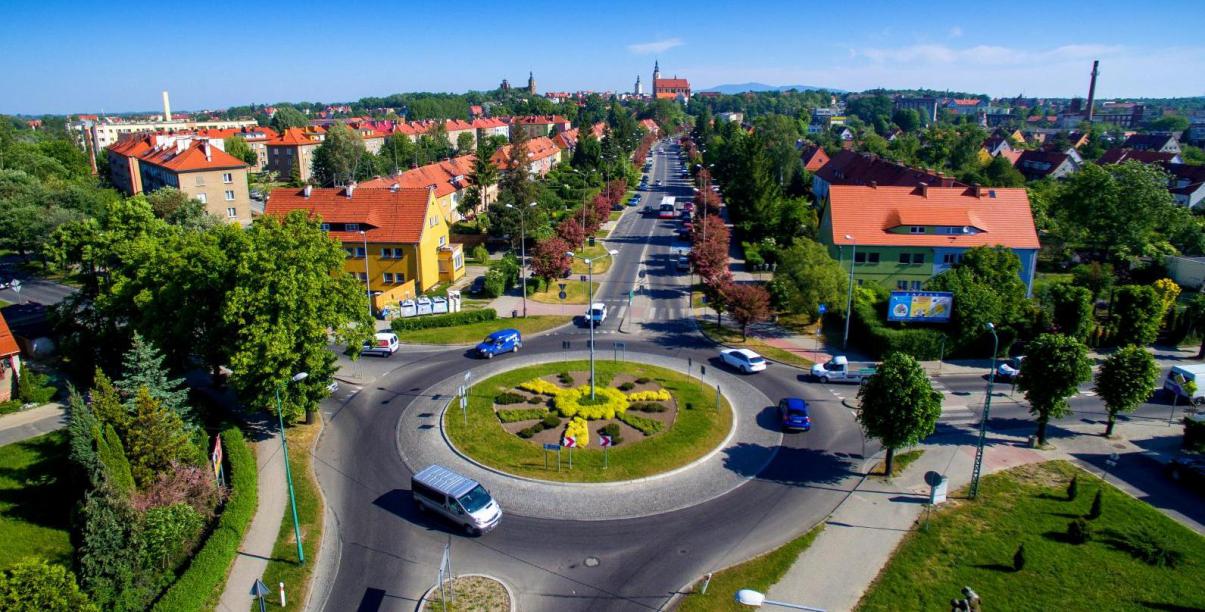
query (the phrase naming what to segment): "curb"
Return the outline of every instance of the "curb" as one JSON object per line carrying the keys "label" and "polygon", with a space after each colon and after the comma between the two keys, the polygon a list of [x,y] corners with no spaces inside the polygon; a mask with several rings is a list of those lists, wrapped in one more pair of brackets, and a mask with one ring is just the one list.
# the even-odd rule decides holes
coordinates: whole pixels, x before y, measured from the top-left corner
{"label": "curb", "polygon": [[[330,588],[334,583],[333,579],[321,579],[322,570],[331,570],[328,575],[332,578],[338,574],[341,557],[342,542],[337,520],[326,497],[322,486],[314,470],[313,460],[316,456],[316,450],[326,431],[326,420],[318,410],[320,429],[309,450],[311,457],[310,470],[323,505],[323,530],[313,562],[314,568],[311,574],[309,587],[302,610],[322,610],[328,602],[331,592]],[[321,605],[314,608],[315,595],[320,591],[324,591]],[[338,546],[337,551],[332,551],[331,546]],[[334,567],[329,566],[333,561]]]}
{"label": "curb", "polygon": [[[513,592],[507,583],[496,577],[484,574],[464,574],[455,576],[451,579],[474,577],[479,577],[492,580],[503,586],[508,596],[510,603],[509,612],[517,612],[516,600]],[[415,609],[418,612],[426,610],[427,599],[439,588],[439,583],[430,588],[420,597]]]}
{"label": "curb", "polygon": [[[477,343],[435,344],[398,342],[402,346],[440,348],[460,348],[476,346]],[[527,336],[533,338],[551,334],[553,332],[560,330],[573,324],[573,317],[565,323]],[[499,317],[493,321],[503,321],[510,320],[510,317]],[[549,316],[564,316],[562,315],[546,315]],[[532,315],[536,317],[542,315]]]}
{"label": "curb", "polygon": [[[704,331],[697,321],[698,317],[694,312],[694,307],[690,308],[691,315],[690,319],[696,331],[708,341],[718,346],[730,349],[746,348],[748,347],[737,347],[718,341]],[[805,367],[785,362],[759,353],[766,360],[783,366],[793,368],[805,372],[809,372]]]}

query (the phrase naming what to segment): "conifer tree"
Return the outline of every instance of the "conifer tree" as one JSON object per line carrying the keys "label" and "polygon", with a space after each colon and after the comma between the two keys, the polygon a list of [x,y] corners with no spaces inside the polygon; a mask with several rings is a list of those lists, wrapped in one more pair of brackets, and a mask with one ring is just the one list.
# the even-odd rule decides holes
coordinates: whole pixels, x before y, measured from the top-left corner
{"label": "conifer tree", "polygon": [[169,378],[162,353],[151,343],[135,332],[131,346],[123,358],[123,378],[115,382],[128,408],[133,408],[139,391],[144,388],[167,409],[175,413],[187,424],[192,422],[191,410],[187,403],[188,393],[182,378]]}
{"label": "conifer tree", "polygon": [[170,468],[173,461],[183,460],[195,454],[189,447],[189,438],[183,423],[175,413],[166,409],[161,402],[151,396],[147,388],[139,389],[135,402],[135,413],[126,437],[133,476],[139,487],[144,487],[154,481],[158,474]]}

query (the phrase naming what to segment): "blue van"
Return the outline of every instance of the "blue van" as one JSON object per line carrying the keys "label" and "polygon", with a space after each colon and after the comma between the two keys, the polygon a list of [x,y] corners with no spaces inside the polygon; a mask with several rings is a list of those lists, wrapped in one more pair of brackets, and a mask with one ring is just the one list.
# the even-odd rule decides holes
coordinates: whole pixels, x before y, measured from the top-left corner
{"label": "blue van", "polygon": [[476,346],[477,352],[483,357],[488,359],[498,354],[513,351],[518,351],[522,345],[522,339],[519,331],[515,329],[504,329],[492,333]]}

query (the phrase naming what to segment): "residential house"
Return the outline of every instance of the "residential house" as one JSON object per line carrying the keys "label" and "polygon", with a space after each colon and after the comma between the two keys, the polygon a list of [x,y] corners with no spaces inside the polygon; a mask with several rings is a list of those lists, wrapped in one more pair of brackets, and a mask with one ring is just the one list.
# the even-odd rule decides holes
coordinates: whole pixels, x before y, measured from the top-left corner
{"label": "residential house", "polygon": [[512,133],[518,127],[525,130],[528,138],[546,137],[558,132],[567,130],[571,128],[571,121],[559,115],[550,115],[548,116],[526,116],[512,117],[510,123]]}
{"label": "residential house", "polygon": [[1009,143],[1007,138],[1000,134],[994,134],[985,139],[981,150],[986,153],[989,158],[997,156],[1004,152],[1012,151],[1012,147]]}
{"label": "residential house", "polygon": [[[527,150],[529,161],[528,171],[534,175],[543,176],[547,174],[555,164],[560,162],[561,150],[549,137],[538,137],[527,141]],[[513,145],[508,144],[501,147],[491,156],[491,162],[501,171],[509,171]]]}
{"label": "residential house", "polygon": [[744,113],[740,112],[722,112],[715,115],[715,119],[718,121],[723,121],[735,123],[743,123],[744,117]]}
{"label": "residential house", "polygon": [[943,107],[946,111],[959,116],[976,116],[983,110],[987,108],[987,103],[977,98],[951,98],[944,101]]}
{"label": "residential house", "polygon": [[1036,180],[1044,178],[1061,179],[1079,170],[1082,165],[1082,158],[1078,158],[1077,154],[1066,152],[1035,150],[1022,151],[1014,166],[1029,180]]}
{"label": "residential house", "polygon": [[435,203],[434,189],[424,188],[360,188],[353,184],[340,188],[274,189],[266,203],[265,215],[284,216],[295,210],[304,210],[320,220],[321,227],[342,244],[347,254],[344,271],[366,283],[373,296],[373,308],[378,311],[430,289],[440,282],[453,282],[464,276],[464,259],[462,245],[450,242],[449,226]]}
{"label": "residential house", "polygon": [[[380,177],[359,183],[359,189],[391,187],[433,189],[436,206],[449,226],[465,217],[458,210],[472,184],[471,178],[476,159],[476,155],[465,155],[410,169],[392,177]],[[483,193],[483,202],[473,214],[482,212],[486,206],[496,200],[498,188],[497,184],[485,186]]]}
{"label": "residential house", "polygon": [[557,134],[552,137],[553,142],[561,151],[561,159],[569,159],[573,154],[576,148],[580,132],[579,128],[574,128]]}
{"label": "residential house", "polygon": [[1110,148],[1099,159],[1097,163],[1104,165],[1121,163],[1128,160],[1138,161],[1147,164],[1165,164],[1170,163],[1179,164],[1183,161],[1178,153],[1153,151],[1119,148]]}
{"label": "residential house", "polygon": [[804,167],[808,172],[814,173],[830,161],[830,159],[822,147],[818,146],[807,146],[802,151],[801,156]]}
{"label": "residential house", "polygon": [[937,117],[938,100],[934,97],[909,97],[897,96],[894,100],[894,109],[897,110],[907,109],[916,110],[926,123],[932,123],[936,121]]}
{"label": "residential house", "polygon": [[304,182],[309,181],[312,175],[312,161],[313,153],[321,143],[320,134],[313,130],[302,128],[288,128],[276,138],[266,141],[265,146],[268,157],[266,169],[275,173],[280,180],[290,180],[296,174],[299,180]]}
{"label": "residential house", "polygon": [[1174,135],[1168,134],[1133,134],[1122,144],[1122,148],[1126,148],[1135,149],[1143,151],[1154,151],[1166,153],[1181,153],[1181,149],[1178,141]]}
{"label": "residential house", "polygon": [[20,375],[21,367],[20,349],[13,334],[9,328],[2,312],[0,312],[0,403],[12,400],[17,394],[17,379]]}
{"label": "residential house", "polygon": [[1205,166],[1190,165],[1179,163],[1164,163],[1163,166],[1170,175],[1169,190],[1177,203],[1192,209],[1200,208],[1205,200]]}
{"label": "residential house", "polygon": [[868,185],[913,187],[921,183],[942,187],[965,186],[952,178],[931,171],[909,167],[872,155],[843,150],[831,155],[831,159],[813,173],[812,192],[818,202],[826,201],[831,185]]}
{"label": "residential house", "polygon": [[256,162],[252,167],[253,170],[258,172],[263,170],[267,165],[268,159],[268,155],[266,143],[278,137],[278,133],[271,128],[255,126],[240,128],[233,136],[242,138],[256,154]]}
{"label": "residential house", "polygon": [[249,164],[223,151],[223,139],[199,137],[193,134],[148,134],[135,135],[110,147],[108,151],[111,184],[127,195],[152,192],[165,187],[175,188],[204,204],[208,213],[233,222],[248,224],[251,220],[248,174]]}
{"label": "residential house", "polygon": [[492,136],[500,136],[510,140],[510,128],[509,124],[501,119],[491,117],[489,118],[477,118],[472,121],[472,126],[476,132],[477,143]]}
{"label": "residential house", "polygon": [[1195,146],[1205,146],[1205,113],[1198,113],[1190,116],[1190,125],[1184,136],[1187,142]]}
{"label": "residential house", "polygon": [[832,185],[819,229],[819,239],[844,266],[852,265],[857,284],[874,283],[891,290],[920,290],[927,280],[957,264],[969,248],[1003,246],[1013,251],[1021,261],[1020,278],[1032,290],[1039,245],[1026,188],[933,187],[922,184],[914,187],[897,186]]}
{"label": "residential house", "polygon": [[655,120],[649,118],[640,120],[639,124],[647,133],[656,136],[660,133],[660,129]]}

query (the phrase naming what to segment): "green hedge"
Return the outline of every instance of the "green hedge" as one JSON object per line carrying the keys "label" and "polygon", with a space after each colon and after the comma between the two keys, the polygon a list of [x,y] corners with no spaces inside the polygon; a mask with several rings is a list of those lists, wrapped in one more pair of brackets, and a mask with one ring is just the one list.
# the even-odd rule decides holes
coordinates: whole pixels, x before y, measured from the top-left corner
{"label": "green hedge", "polygon": [[391,323],[391,328],[397,332],[455,326],[495,320],[498,313],[492,308],[483,309],[436,315],[429,315],[400,319],[394,319]]}
{"label": "green hedge", "polygon": [[656,420],[638,416],[630,413],[626,413],[617,414],[616,417],[623,422],[647,435],[652,435],[657,433],[661,430],[663,426],[662,422]]}
{"label": "green hedge", "polygon": [[542,419],[548,414],[548,410],[544,408],[537,408],[533,409],[524,409],[498,410],[497,413],[499,420],[504,423],[509,423],[530,420]]}
{"label": "green hedge", "polygon": [[924,328],[892,328],[884,325],[885,313],[880,313],[875,304],[859,299],[854,302],[854,323],[851,333],[859,346],[870,353],[872,357],[879,358],[893,352],[902,352],[912,356],[919,360],[934,360],[941,357],[944,334],[937,330]]}
{"label": "green hedge", "polygon": [[258,501],[256,460],[238,427],[230,427],[221,433],[227,466],[225,476],[231,489],[217,525],[182,575],[152,607],[157,611],[179,611],[212,609],[220,594],[245,533],[254,515]]}

